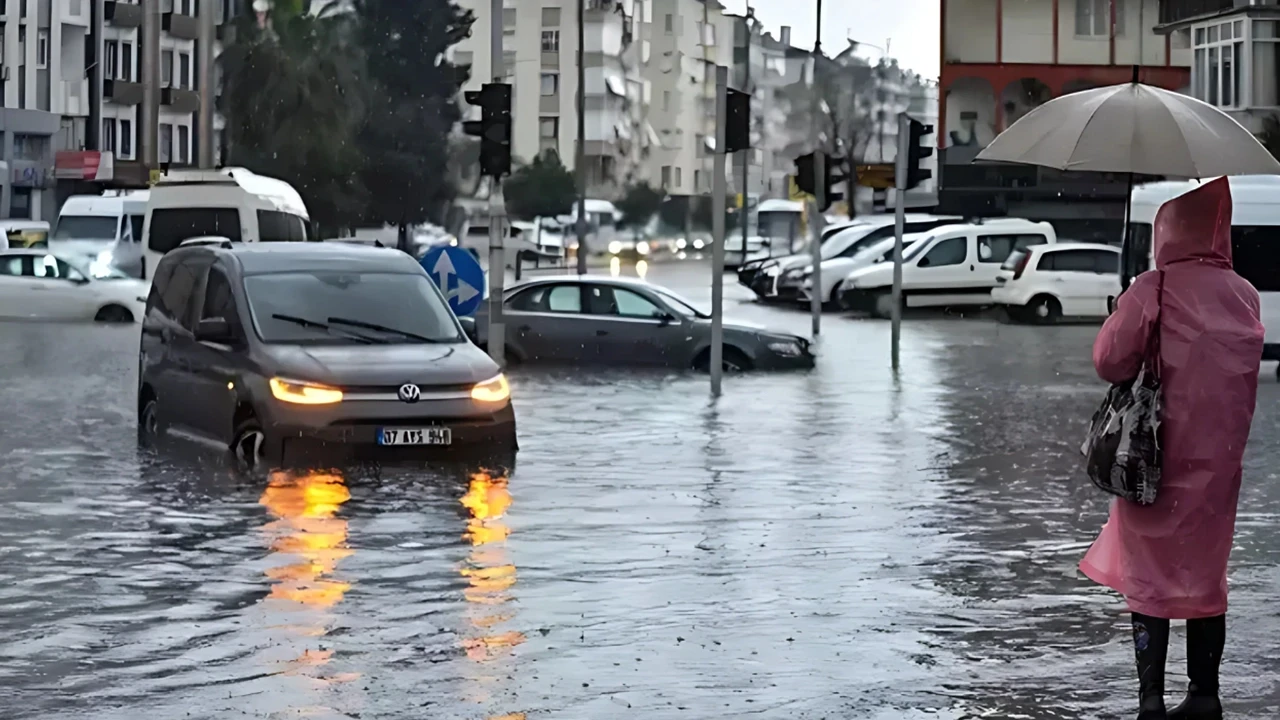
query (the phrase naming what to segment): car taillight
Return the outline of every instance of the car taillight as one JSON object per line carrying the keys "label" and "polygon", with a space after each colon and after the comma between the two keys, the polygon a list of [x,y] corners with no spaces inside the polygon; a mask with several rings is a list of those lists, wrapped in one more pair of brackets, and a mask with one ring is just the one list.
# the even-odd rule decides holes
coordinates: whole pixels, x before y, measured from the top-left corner
{"label": "car taillight", "polygon": [[1030,253],[1023,253],[1020,259],[1018,260],[1014,270],[1013,280],[1018,280],[1026,268],[1031,257]]}

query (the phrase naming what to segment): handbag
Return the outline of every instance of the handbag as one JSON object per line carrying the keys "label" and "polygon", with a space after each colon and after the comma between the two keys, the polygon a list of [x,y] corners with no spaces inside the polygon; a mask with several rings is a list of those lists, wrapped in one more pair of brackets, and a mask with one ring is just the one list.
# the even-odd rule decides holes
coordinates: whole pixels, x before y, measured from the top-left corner
{"label": "handbag", "polygon": [[1160,272],[1157,314],[1140,371],[1133,380],[1111,386],[1098,410],[1094,413],[1088,434],[1081,449],[1086,459],[1085,469],[1093,484],[1103,491],[1139,505],[1150,505],[1155,502],[1160,488],[1162,464],[1160,428],[1163,411],[1160,372],[1160,337],[1164,273]]}

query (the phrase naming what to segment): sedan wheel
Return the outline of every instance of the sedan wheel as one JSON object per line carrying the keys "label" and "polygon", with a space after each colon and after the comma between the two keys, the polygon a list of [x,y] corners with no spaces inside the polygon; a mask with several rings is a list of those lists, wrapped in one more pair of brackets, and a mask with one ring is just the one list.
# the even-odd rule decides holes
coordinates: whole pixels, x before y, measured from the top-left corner
{"label": "sedan wheel", "polygon": [[150,449],[154,447],[159,437],[160,430],[159,426],[158,403],[155,398],[151,398],[145,404],[138,416],[137,423],[138,444],[143,448]]}
{"label": "sedan wheel", "polygon": [[244,430],[237,436],[233,449],[237,461],[241,467],[247,470],[258,470],[264,465],[264,449],[266,437],[260,429],[250,427]]}

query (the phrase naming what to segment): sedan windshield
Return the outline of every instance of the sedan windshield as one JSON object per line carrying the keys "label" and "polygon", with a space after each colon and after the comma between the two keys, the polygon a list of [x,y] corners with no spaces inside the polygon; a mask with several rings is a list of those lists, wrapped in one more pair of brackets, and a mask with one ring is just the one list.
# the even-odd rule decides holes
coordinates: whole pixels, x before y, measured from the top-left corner
{"label": "sedan windshield", "polygon": [[[397,343],[460,342],[464,340],[451,313],[430,279],[423,275],[402,273],[313,271],[248,276],[245,280],[245,287],[255,327],[263,341],[271,343],[327,344],[360,342]],[[331,326],[341,326],[342,332],[333,332]]]}
{"label": "sedan windshield", "polygon": [[674,309],[690,317],[696,317],[706,319],[711,318],[711,314],[704,309],[695,306],[692,302],[665,288],[655,286],[652,289],[659,295]]}
{"label": "sedan windshield", "polygon": [[842,230],[823,242],[820,248],[820,256],[824,261],[838,256],[856,242],[862,239],[876,230],[879,226],[865,225],[855,225]]}

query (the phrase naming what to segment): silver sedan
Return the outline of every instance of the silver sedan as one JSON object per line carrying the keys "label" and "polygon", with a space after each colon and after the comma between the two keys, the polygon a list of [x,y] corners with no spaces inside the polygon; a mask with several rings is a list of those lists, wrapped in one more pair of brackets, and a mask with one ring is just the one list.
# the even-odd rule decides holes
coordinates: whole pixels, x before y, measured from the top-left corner
{"label": "silver sedan", "polygon": [[[569,276],[539,278],[508,289],[504,294],[507,363],[549,363],[660,366],[706,370],[710,364],[711,315],[667,288],[637,280],[604,276]],[[729,370],[813,368],[815,359],[808,340],[803,337],[727,320],[724,325],[724,367]],[[478,344],[486,345],[487,321],[483,308],[476,324]]]}

